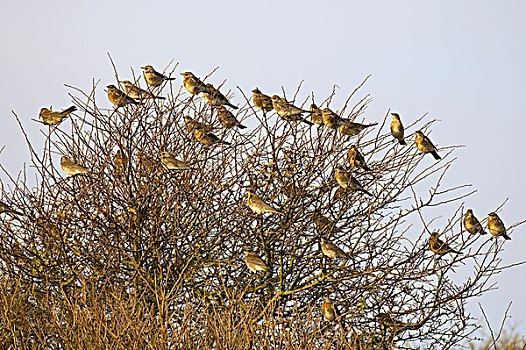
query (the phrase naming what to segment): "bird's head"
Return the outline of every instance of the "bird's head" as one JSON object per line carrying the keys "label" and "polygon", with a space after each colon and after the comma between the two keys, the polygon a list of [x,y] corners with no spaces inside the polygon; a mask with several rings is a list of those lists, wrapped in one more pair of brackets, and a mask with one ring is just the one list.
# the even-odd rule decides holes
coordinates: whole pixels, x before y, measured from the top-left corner
{"label": "bird's head", "polygon": [[140,68],[146,73],[151,73],[155,72],[154,68],[150,65],[147,65]]}
{"label": "bird's head", "polygon": [[391,116],[392,114],[394,120],[396,120],[400,121],[400,118],[398,113],[391,113]]}
{"label": "bird's head", "polygon": [[423,137],[424,135],[422,131],[421,130],[417,130],[416,132],[415,130],[415,136],[418,137]]}
{"label": "bird's head", "polygon": [[51,110],[49,109],[44,107],[42,108],[41,109],[39,113],[41,115],[46,112],[48,112]]}
{"label": "bird's head", "polygon": [[108,91],[109,90],[113,90],[116,89],[115,85],[110,84],[110,85],[107,86]]}
{"label": "bird's head", "polygon": [[184,119],[186,123],[192,122],[193,120],[194,119],[189,116],[184,116]]}
{"label": "bird's head", "polygon": [[332,303],[332,299],[331,301],[330,297],[326,296],[324,297],[323,298],[324,302],[328,303]]}
{"label": "bird's head", "polygon": [[162,158],[165,158],[170,156],[170,153],[166,151],[161,151],[160,153]]}
{"label": "bird's head", "polygon": [[61,163],[67,162],[70,161],[68,157],[64,155],[61,157]]}
{"label": "bird's head", "polygon": [[190,78],[194,76],[193,73],[189,72],[184,72],[179,74],[181,75],[186,79]]}
{"label": "bird's head", "polygon": [[125,81],[120,81],[120,83],[124,85],[126,87],[134,85],[129,81],[127,80],[123,80]]}
{"label": "bird's head", "polygon": [[257,87],[251,91],[255,94],[260,94],[261,92]]}
{"label": "bird's head", "polygon": [[436,232],[432,232],[431,235],[431,237],[434,238],[438,237],[439,233],[435,231]]}
{"label": "bird's head", "polygon": [[321,243],[324,244],[327,242],[326,238],[325,237],[321,237],[320,240]]}
{"label": "bird's head", "polygon": [[345,169],[343,167],[339,166],[337,167],[336,168],[336,172],[337,174],[341,173],[345,173]]}
{"label": "bird's head", "polygon": [[318,108],[316,104],[312,103],[310,106],[310,111],[312,112],[316,112],[314,111],[318,110]]}
{"label": "bird's head", "polygon": [[274,102],[278,102],[282,99],[277,95],[273,95],[271,98],[272,101]]}
{"label": "bird's head", "polygon": [[465,216],[472,216],[473,214],[472,209],[468,209],[465,214]]}
{"label": "bird's head", "polygon": [[494,212],[492,212],[488,214],[490,218],[494,219],[498,217],[496,213]]}

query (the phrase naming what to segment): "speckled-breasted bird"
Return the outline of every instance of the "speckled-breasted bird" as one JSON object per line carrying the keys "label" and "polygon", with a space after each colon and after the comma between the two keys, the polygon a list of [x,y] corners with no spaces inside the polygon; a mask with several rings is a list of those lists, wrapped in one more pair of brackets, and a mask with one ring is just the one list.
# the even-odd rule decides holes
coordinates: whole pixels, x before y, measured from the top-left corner
{"label": "speckled-breasted bird", "polygon": [[51,111],[53,109],[41,108],[39,115],[39,121],[46,125],[59,125],[63,120],[69,116],[69,114],[77,110],[76,106],[72,106],[62,111]]}
{"label": "speckled-breasted bird", "polygon": [[358,150],[356,145],[351,145],[351,146],[348,152],[348,159],[352,167],[362,168],[363,169],[367,171],[371,171],[371,170],[367,165],[363,156]]}
{"label": "speckled-breasted bird", "polygon": [[266,112],[272,111],[274,109],[271,97],[268,96],[262,93],[261,92],[258,88],[254,88],[256,89],[252,90],[253,94],[253,101],[255,106],[260,109]]}
{"label": "speckled-breasted bird", "polygon": [[272,101],[274,110],[284,119],[288,121],[301,121],[309,125],[313,125],[314,124],[307,120],[302,117],[302,113],[312,113],[297,107],[290,103],[284,98],[282,98],[276,95],[271,96]]}
{"label": "speckled-breasted bird", "polygon": [[136,153],[136,157],[139,164],[140,169],[145,172],[150,173],[154,172],[158,169],[158,165],[153,159],[143,152],[141,151],[137,151]]}
{"label": "speckled-breasted bird", "polygon": [[231,143],[226,141],[222,140],[214,134],[212,132],[208,132],[207,130],[200,127],[197,128],[193,130],[193,134],[198,142],[199,142],[205,146],[211,146],[218,143],[221,143],[225,145],[231,145]]}
{"label": "speckled-breasted bird", "polygon": [[344,121],[339,115],[334,112],[329,108],[324,108],[322,111],[322,120],[323,124],[329,128],[333,129],[337,129],[338,128],[345,123],[345,119]]}
{"label": "speckled-breasted bird", "polygon": [[111,102],[118,107],[122,107],[128,104],[133,104],[137,105],[139,103],[132,98],[128,96],[122,91],[117,88],[113,85],[109,85],[107,86],[108,92],[108,97]]}
{"label": "speckled-breasted bird", "polygon": [[187,91],[194,95],[196,95],[200,93],[210,93],[210,92],[204,83],[192,73],[190,72],[185,72],[180,74],[183,76],[183,84]]}
{"label": "speckled-breasted bird", "polygon": [[193,168],[189,165],[182,161],[175,158],[173,155],[166,151],[162,151],[161,154],[161,162],[166,169],[171,170],[179,171],[186,170],[195,170],[195,168]]}
{"label": "speckled-breasted bird", "polygon": [[195,120],[189,116],[184,116],[184,120],[188,131],[191,134],[195,136],[195,131],[199,129],[202,130],[209,132],[208,128],[206,125]]}
{"label": "speckled-breasted bird", "polygon": [[10,213],[18,215],[22,215],[24,214],[20,212],[13,209],[5,203],[2,201],[0,201],[0,214],[5,213]]}
{"label": "speckled-breasted bird", "polygon": [[245,129],[246,127],[239,122],[233,114],[222,105],[221,105],[217,107],[218,119],[221,125],[225,128],[229,128],[238,127],[241,129]]}
{"label": "speckled-breasted bird", "polygon": [[370,196],[372,196],[372,194],[363,188],[363,187],[356,178],[355,178],[348,172],[341,167],[337,167],[336,170],[336,177],[335,175],[336,180],[341,187],[345,189],[355,190],[360,191]]}
{"label": "speckled-breasted bird", "polygon": [[333,243],[329,241],[323,237],[321,237],[321,244],[320,242],[322,252],[324,255],[332,259],[341,258],[348,258],[348,255],[340,248]]}
{"label": "speckled-breasted bird", "polygon": [[251,271],[257,273],[255,272],[262,271],[269,272],[270,270],[269,266],[259,257],[256,253],[248,251],[247,247],[244,249],[245,253],[245,262],[247,266]]}
{"label": "speckled-breasted bird", "polygon": [[333,222],[321,213],[320,209],[315,209],[313,213],[313,220],[319,232],[323,232],[327,231],[331,232],[339,230],[339,229],[334,222]]}
{"label": "speckled-breasted bird", "polygon": [[313,123],[319,125],[324,125],[323,118],[323,112],[322,110],[318,108],[316,104],[312,103],[310,107],[310,111],[311,113],[310,117]]}
{"label": "speckled-breasted bird", "polygon": [[125,81],[119,81],[123,84],[125,91],[125,93],[130,97],[134,99],[165,99],[165,97],[157,96],[151,93],[136,86],[128,80],[123,80]]}
{"label": "speckled-breasted bird", "polygon": [[168,77],[158,72],[150,65],[147,65],[140,68],[143,70],[144,77],[147,83],[148,84],[154,87],[157,87],[161,85],[164,81],[169,80],[175,80],[175,78]]}
{"label": "speckled-breasted bird", "polygon": [[323,298],[324,301],[321,307],[321,309],[323,316],[327,321],[332,322],[336,320],[340,315],[336,308],[335,308],[331,299],[327,296]]}
{"label": "speckled-breasted bird", "polygon": [[345,121],[342,125],[340,125],[338,129],[341,134],[347,136],[353,136],[357,135],[362,131],[367,128],[374,126],[378,124],[377,122],[369,124],[362,124],[349,121]]}
{"label": "speckled-breasted bird", "polygon": [[66,156],[62,156],[61,159],[61,166],[63,171],[67,174],[72,176],[81,174],[85,174],[90,173],[90,170],[72,161]]}
{"label": "speckled-breasted bird", "polygon": [[488,221],[488,229],[491,234],[496,237],[502,236],[505,240],[509,240],[511,239],[507,234],[506,229],[502,221],[499,217],[495,212],[493,212],[489,214]]}
{"label": "speckled-breasted bird", "polygon": [[208,91],[204,92],[203,91],[203,96],[210,106],[216,107],[225,105],[230,107],[234,109],[238,109],[238,107],[230,103],[226,97],[217,89],[211,84],[206,84],[206,87]]}
{"label": "speckled-breasted bird", "polygon": [[415,132],[415,143],[419,151],[425,154],[426,153],[431,153],[436,160],[438,160],[442,158],[438,155],[436,147],[433,144],[428,137],[424,135],[422,131],[421,132],[420,130]]}
{"label": "speckled-breasted bird", "polygon": [[390,114],[394,117],[390,125],[390,128],[392,136],[397,140],[398,140],[400,145],[406,145],[406,143],[404,139],[404,129],[403,124],[402,124],[398,113],[392,113]]}
{"label": "speckled-breasted bird", "polygon": [[464,216],[463,223],[466,230],[471,234],[479,233],[482,234],[486,234],[482,226],[478,220],[474,215],[472,209],[468,209],[465,214]]}
{"label": "speckled-breasted bird", "polygon": [[254,193],[253,193],[251,189],[247,189],[246,191],[248,196],[247,203],[251,210],[257,214],[272,213],[274,213],[284,215],[284,214],[275,208],[271,206],[262,200],[259,196]]}
{"label": "speckled-breasted bird", "polygon": [[432,251],[437,254],[441,256],[442,256],[448,253],[454,253],[458,254],[461,253],[451,248],[449,245],[438,238],[439,233],[437,232],[433,232],[430,237],[429,240],[429,246]]}

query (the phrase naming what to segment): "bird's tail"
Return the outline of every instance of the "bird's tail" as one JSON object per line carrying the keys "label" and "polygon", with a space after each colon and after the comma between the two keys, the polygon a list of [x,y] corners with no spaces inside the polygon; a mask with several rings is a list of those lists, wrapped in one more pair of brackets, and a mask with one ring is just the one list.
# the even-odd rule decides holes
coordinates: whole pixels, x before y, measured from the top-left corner
{"label": "bird's tail", "polygon": [[366,165],[362,168],[366,171],[371,171],[373,170]]}
{"label": "bird's tail", "polygon": [[234,109],[238,109],[238,107],[231,104],[232,103],[227,102],[226,105]]}
{"label": "bird's tail", "polygon": [[244,129],[248,127],[244,126],[246,125],[238,124],[238,126],[240,129]]}
{"label": "bird's tail", "polygon": [[373,195],[368,191],[364,189],[361,189],[362,192],[372,197]]}
{"label": "bird's tail", "polygon": [[442,159],[441,158],[435,150],[434,150],[430,152],[436,160]]}
{"label": "bird's tail", "polygon": [[511,238],[506,234],[504,234],[503,237],[505,240],[511,240]]}
{"label": "bird's tail", "polygon": [[77,110],[77,107],[76,106],[72,106],[62,111],[61,114],[64,116],[66,116],[71,113]]}
{"label": "bird's tail", "polygon": [[403,139],[399,139],[399,144],[402,145],[406,145],[406,141],[402,138]]}
{"label": "bird's tail", "polygon": [[365,127],[370,127],[374,126],[378,124],[378,122],[373,122],[375,123],[370,123],[372,124],[365,125]]}
{"label": "bird's tail", "polygon": [[155,99],[163,99],[161,100],[167,99],[165,97],[159,96],[154,96]]}
{"label": "bird's tail", "polygon": [[487,234],[487,232],[483,230],[479,233],[482,235]]}
{"label": "bird's tail", "polygon": [[173,77],[166,77],[166,80],[174,80],[177,78]]}

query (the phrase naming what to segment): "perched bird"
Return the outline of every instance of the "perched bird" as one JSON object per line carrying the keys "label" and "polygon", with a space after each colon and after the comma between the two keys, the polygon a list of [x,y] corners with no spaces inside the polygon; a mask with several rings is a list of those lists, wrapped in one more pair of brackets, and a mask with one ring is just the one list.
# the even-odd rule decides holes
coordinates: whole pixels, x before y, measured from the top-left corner
{"label": "perched bird", "polygon": [[225,96],[217,89],[211,84],[206,84],[206,87],[208,91],[203,92],[203,96],[208,103],[209,105],[214,107],[226,105],[234,109],[238,109],[238,107],[231,104]]}
{"label": "perched bird", "polygon": [[323,298],[324,301],[321,307],[322,313],[324,317],[327,321],[332,322],[341,316],[334,306],[332,300],[327,296]]}
{"label": "perched bird", "polygon": [[320,209],[315,209],[313,213],[313,219],[314,223],[319,231],[323,233],[326,229],[330,232],[339,230],[338,226],[337,228],[335,224],[335,223],[330,220],[325,216],[321,213]]}
{"label": "perched bird", "polygon": [[273,107],[278,114],[284,119],[288,121],[300,121],[304,122],[309,125],[313,125],[314,124],[307,120],[302,117],[302,113],[312,113],[309,111],[307,111],[300,108],[296,107],[288,102],[287,100],[276,95],[271,96]]}
{"label": "perched bird", "polygon": [[63,171],[67,174],[72,176],[81,174],[85,174],[90,173],[90,170],[76,163],[71,161],[67,156],[62,156],[61,159],[61,166]]}
{"label": "perched bird", "polygon": [[171,170],[181,171],[184,170],[196,170],[184,162],[177,159],[173,156],[173,155],[166,151],[162,151],[161,154],[161,162],[166,169]]}
{"label": "perched bird", "polygon": [[122,91],[117,88],[113,85],[109,85],[107,86],[108,92],[108,97],[111,102],[118,107],[122,107],[128,104],[133,104],[137,105],[139,103],[132,98],[128,96]]}
{"label": "perched bird", "polygon": [[184,120],[188,131],[195,136],[195,131],[199,129],[202,130],[208,131],[208,129],[205,124],[199,122],[195,120],[189,116],[184,116]]}
{"label": "perched bird", "polygon": [[491,234],[496,237],[502,236],[505,240],[510,240],[511,238],[507,235],[505,226],[504,225],[502,221],[499,217],[495,212],[493,212],[489,214],[488,221],[488,229]]}
{"label": "perched bird", "polygon": [[180,74],[183,76],[183,84],[187,91],[194,95],[196,95],[200,93],[209,93],[211,92],[202,81],[193,74],[194,73],[189,72],[185,72]]}
{"label": "perched bird", "polygon": [[334,129],[336,129],[345,123],[345,121],[337,114],[330,109],[325,107],[322,111],[322,120],[323,124],[329,128]]}
{"label": "perched bird", "polygon": [[319,125],[324,125],[323,118],[323,114],[322,110],[318,108],[316,104],[312,103],[310,107],[310,111],[311,113],[310,117],[313,123]]}
{"label": "perched bird", "polygon": [[345,121],[342,125],[340,125],[338,129],[342,135],[350,136],[354,136],[357,135],[363,130],[370,127],[374,126],[378,124],[377,122],[369,124],[362,124],[349,121]]}
{"label": "perched bird", "polygon": [[425,154],[426,153],[431,153],[436,160],[442,159],[441,158],[438,154],[436,148],[427,136],[425,136],[420,130],[415,132],[415,142],[418,149],[420,151]]}
{"label": "perched bird", "polygon": [[359,151],[356,146],[357,145],[352,145],[349,150],[348,153],[348,159],[352,167],[362,168],[363,169],[367,171],[371,171],[371,170],[367,165],[363,156]]}
{"label": "perched bird", "polygon": [[123,84],[125,91],[125,92],[130,98],[137,99],[165,99],[165,97],[157,96],[153,94],[134,85],[134,84],[127,80],[123,81],[119,81]]}
{"label": "perched bird", "polygon": [[249,251],[245,247],[244,252],[245,250],[245,262],[247,266],[252,272],[256,272],[261,271],[269,272],[270,270],[269,266],[255,253]]}
{"label": "perched bird", "polygon": [[247,203],[251,210],[257,214],[272,213],[274,213],[284,215],[283,213],[276,209],[271,206],[262,200],[259,196],[255,194],[249,189],[247,189],[248,198]]}
{"label": "perched bird", "polygon": [[22,215],[24,214],[20,212],[12,209],[12,208],[2,201],[0,201],[0,214],[5,213],[10,213],[18,215]]}
{"label": "perched bird", "polygon": [[124,154],[120,148],[116,153],[114,157],[114,166],[116,174],[120,176],[124,173],[127,166],[128,160],[126,156]]}
{"label": "perched bird", "polygon": [[306,193],[305,188],[301,188],[296,185],[293,180],[291,180],[284,186],[283,187],[283,193],[289,198],[299,197],[302,198],[308,198],[312,197],[310,194]]}
{"label": "perched bird", "polygon": [[226,128],[232,128],[237,126],[241,129],[245,129],[246,127],[239,122],[231,112],[226,109],[223,105],[221,105],[217,107],[218,117],[218,119],[221,125]]}
{"label": "perched bird", "polygon": [[482,226],[478,220],[473,214],[472,209],[468,209],[465,214],[464,216],[463,223],[466,230],[471,234],[479,233],[482,234],[486,234]]}
{"label": "perched bird", "polygon": [[197,140],[199,142],[207,147],[213,145],[217,143],[222,143],[226,145],[231,145],[231,143],[222,140],[214,134],[200,127],[199,127],[195,129],[194,128],[193,134]]}
{"label": "perched bird", "polygon": [[258,88],[255,88],[256,89],[252,90],[253,93],[253,97],[254,105],[265,112],[268,112],[274,109],[271,97],[268,96],[262,93],[261,92]]}
{"label": "perched bird", "polygon": [[406,324],[391,316],[390,314],[386,313],[379,313],[377,317],[376,318],[377,321],[384,330],[389,330],[400,331],[408,327]]}
{"label": "perched bird", "polygon": [[346,171],[341,167],[337,167],[336,170],[336,180],[341,187],[345,189],[355,190],[360,191],[370,196],[372,196],[372,194],[363,188],[363,187],[359,182],[359,181],[354,178],[350,173]]}
{"label": "perched bird", "polygon": [[72,106],[62,111],[52,111],[50,107],[50,109],[45,108],[41,108],[39,115],[39,121],[46,125],[59,125],[65,118],[69,116],[69,114],[77,110],[76,106]]}
{"label": "perched bird", "polygon": [[461,252],[456,251],[449,246],[449,245],[438,238],[438,232],[433,232],[430,237],[429,240],[429,244],[430,248],[433,252],[442,256],[448,253],[454,253],[458,254]]}
{"label": "perched bird", "polygon": [[156,71],[155,70],[151,65],[147,65],[143,67],[140,68],[143,70],[144,77],[147,83],[153,87],[157,87],[161,85],[165,80],[175,80],[175,78],[167,77],[164,75]]}
{"label": "perched bird", "polygon": [[391,133],[394,138],[398,140],[400,145],[406,145],[406,143],[404,139],[404,128],[400,120],[399,114],[397,113],[392,113],[390,114],[394,117],[390,125]]}
{"label": "perched bird", "polygon": [[333,243],[329,241],[322,237],[321,238],[321,249],[323,254],[328,257],[332,259],[339,258],[348,258],[348,255],[340,248]]}
{"label": "perched bird", "polygon": [[151,173],[157,170],[158,166],[158,165],[152,158],[148,157],[145,153],[141,151],[137,151],[136,153],[136,157],[138,161],[140,169],[145,172],[150,173]]}

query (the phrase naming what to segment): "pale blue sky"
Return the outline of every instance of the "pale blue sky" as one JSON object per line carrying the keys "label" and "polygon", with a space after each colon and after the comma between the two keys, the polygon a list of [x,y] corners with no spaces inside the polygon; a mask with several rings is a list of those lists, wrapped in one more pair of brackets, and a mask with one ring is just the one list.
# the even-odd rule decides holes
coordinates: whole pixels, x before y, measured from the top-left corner
{"label": "pale blue sky", "polygon": [[[162,69],[171,59],[181,62],[178,72],[189,70],[201,76],[220,66],[214,81],[228,80],[224,87],[234,89],[237,84],[248,93],[256,86],[269,93],[279,92],[282,85],[292,94],[300,80],[305,79],[302,99],[312,90],[319,97],[326,97],[335,83],[342,88],[335,102],[335,109],[368,73],[374,74],[363,91],[372,94],[373,101],[365,116],[370,121],[379,120],[389,108],[398,111],[407,124],[426,112],[442,121],[433,127],[432,139],[439,146],[466,144],[456,155],[459,159],[449,174],[447,184],[472,183],[478,192],[467,201],[480,218],[494,209],[509,195],[510,199],[500,216],[508,226],[526,217],[525,157],[521,151],[526,125],[526,1],[267,1],[261,2],[243,1],[65,1],[4,1],[0,15],[1,47],[0,63],[4,71],[1,86],[0,111],[3,115],[0,142],[7,147],[0,156],[0,162],[13,172],[19,171],[27,159],[25,143],[9,110],[14,109],[24,121],[31,135],[37,136],[41,126],[30,121],[43,106],[66,107],[71,104],[64,83],[90,89],[92,79],[102,79],[97,97],[102,105],[109,105],[102,87],[114,82],[113,72],[105,52],[111,53],[122,77],[129,77],[129,66],[137,70],[146,63]],[[498,275],[499,290],[479,299],[496,327],[508,302],[513,300],[511,324],[526,320],[526,266]],[[504,264],[526,259],[526,228],[520,226],[506,245]],[[478,306],[472,300],[470,309],[479,316]]]}

